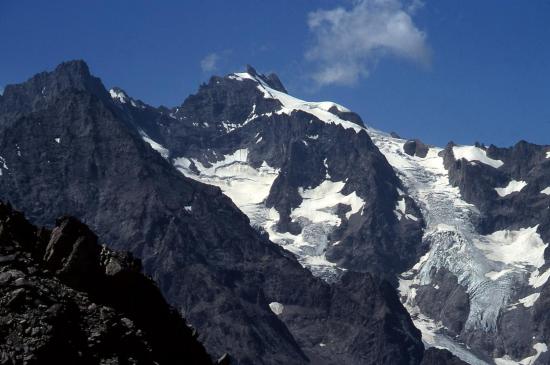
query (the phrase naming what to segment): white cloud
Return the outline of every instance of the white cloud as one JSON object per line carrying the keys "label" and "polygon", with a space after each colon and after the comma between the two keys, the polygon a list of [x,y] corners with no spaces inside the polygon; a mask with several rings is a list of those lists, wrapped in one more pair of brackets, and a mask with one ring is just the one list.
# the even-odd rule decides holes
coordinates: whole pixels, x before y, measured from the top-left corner
{"label": "white cloud", "polygon": [[367,77],[370,71],[382,57],[389,55],[413,61],[422,65],[428,65],[430,61],[430,50],[426,41],[426,34],[414,24],[412,16],[422,5],[422,1],[416,0],[410,1],[406,4],[399,0],[354,0],[350,9],[340,7],[330,10],[318,10],[308,15],[308,26],[315,39],[314,43],[306,53],[306,58],[314,63],[317,67],[312,76],[319,86],[332,84],[349,85],[356,83],[361,77]]}
{"label": "white cloud", "polygon": [[216,70],[217,69],[217,65],[220,58],[218,54],[216,53],[211,53],[204,57],[200,62],[201,69],[205,72],[211,72]]}

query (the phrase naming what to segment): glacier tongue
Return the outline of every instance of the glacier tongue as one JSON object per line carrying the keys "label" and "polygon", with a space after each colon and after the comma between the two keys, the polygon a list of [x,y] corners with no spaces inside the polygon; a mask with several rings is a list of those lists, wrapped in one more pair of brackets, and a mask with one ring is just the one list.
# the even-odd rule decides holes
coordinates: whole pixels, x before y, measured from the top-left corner
{"label": "glacier tongue", "polygon": [[[421,313],[415,302],[416,286],[430,284],[431,280],[430,272],[434,269],[445,268],[458,278],[458,283],[465,287],[470,300],[470,312],[465,325],[466,329],[480,329],[490,333],[496,331],[496,323],[499,312],[511,304],[514,286],[518,284],[526,285],[530,275],[537,275],[536,268],[546,245],[541,241],[535,228],[528,228],[518,231],[506,231],[487,236],[477,234],[472,223],[479,213],[475,207],[462,199],[458,188],[451,186],[446,169],[443,164],[443,158],[439,156],[440,148],[430,148],[426,158],[406,155],[403,151],[403,146],[406,141],[369,128],[369,134],[374,142],[396,171],[411,196],[420,206],[426,222],[426,229],[422,240],[429,243],[430,251],[409,271],[402,274],[399,289],[405,305],[411,314],[416,325],[423,333],[423,339],[428,346],[444,347],[471,364],[486,364],[471,353],[466,348],[451,340],[445,335],[443,325],[428,318]],[[510,256],[505,251],[521,247],[522,241],[529,241],[530,245],[537,248],[536,252],[525,266],[502,258]],[[504,243],[495,238],[506,238]]]}

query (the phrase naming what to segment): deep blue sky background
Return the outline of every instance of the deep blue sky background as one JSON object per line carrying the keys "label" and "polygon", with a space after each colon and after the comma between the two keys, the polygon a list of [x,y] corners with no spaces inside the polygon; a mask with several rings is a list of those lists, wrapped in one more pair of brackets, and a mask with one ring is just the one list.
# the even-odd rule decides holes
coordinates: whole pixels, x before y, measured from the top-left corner
{"label": "deep blue sky background", "polygon": [[291,93],[305,99],[336,101],[358,112],[368,124],[387,131],[394,131],[406,137],[418,137],[429,143],[443,145],[450,140],[460,143],[480,142],[510,145],[521,139],[550,145],[550,2],[542,0],[469,0],[427,1],[413,17],[415,24],[427,34],[427,43],[432,52],[431,67],[422,67],[402,59],[389,57],[381,58],[368,77],[351,86],[314,87],[307,76],[312,66],[303,56],[314,40],[307,27],[307,15],[312,11],[350,5],[348,0],[292,0],[260,1],[256,0],[182,1],[52,1],[0,0],[0,86],[23,81],[39,71],[52,69],[61,61],[78,58],[86,59],[95,75],[101,77],[107,87],[120,86],[133,96],[152,104],[173,106],[180,103],[211,75],[201,69],[200,62],[207,54],[216,53],[220,58],[214,73],[221,74],[242,70],[248,62],[262,72],[277,72]]}

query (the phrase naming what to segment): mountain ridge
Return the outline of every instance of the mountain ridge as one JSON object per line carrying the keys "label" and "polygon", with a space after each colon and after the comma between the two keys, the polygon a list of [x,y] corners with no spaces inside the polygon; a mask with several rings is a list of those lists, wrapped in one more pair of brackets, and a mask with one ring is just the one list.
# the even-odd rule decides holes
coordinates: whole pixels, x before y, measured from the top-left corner
{"label": "mountain ridge", "polygon": [[[174,109],[150,107],[117,88],[94,93],[96,81],[81,81],[86,67],[63,65],[59,83],[52,74],[41,76],[25,86],[11,87],[7,98],[0,98],[0,191],[37,221],[53,219],[54,207],[79,215],[119,248],[128,248],[144,258],[145,269],[150,270],[165,294],[179,305],[178,309],[197,326],[206,345],[216,356],[228,351],[237,363],[306,363],[385,363],[458,362],[443,351],[429,350],[424,357],[420,337],[391,287],[376,277],[381,276],[393,283],[428,346],[446,347],[470,364],[511,362],[537,364],[547,362],[548,246],[549,223],[545,208],[550,194],[550,178],[546,172],[550,148],[521,142],[510,148],[449,145],[443,149],[378,131],[362,124],[360,117],[338,104],[309,102],[289,96],[278,78],[259,75],[255,70],[213,78]],[[40,80],[52,81],[51,93],[43,96]],[[211,322],[209,316],[222,310],[222,321]],[[386,315],[372,316],[372,305]],[[375,337],[375,343],[356,340]]]}

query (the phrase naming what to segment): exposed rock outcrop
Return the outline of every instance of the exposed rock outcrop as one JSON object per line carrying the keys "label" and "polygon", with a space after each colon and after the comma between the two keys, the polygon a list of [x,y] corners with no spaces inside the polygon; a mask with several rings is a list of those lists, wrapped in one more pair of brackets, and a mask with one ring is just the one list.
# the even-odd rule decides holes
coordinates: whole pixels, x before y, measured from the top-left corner
{"label": "exposed rock outcrop", "polygon": [[152,280],[141,274],[140,262],[129,254],[112,251],[98,244],[96,235],[72,216],[60,218],[53,230],[38,229],[26,221],[22,214],[13,210],[10,206],[0,203],[0,360],[4,364],[211,364],[210,359],[193,331],[172,307],[168,305]]}
{"label": "exposed rock outcrop", "polygon": [[461,360],[455,356],[447,350],[434,348],[430,348],[425,351],[424,357],[420,365],[467,365],[467,363]]}

